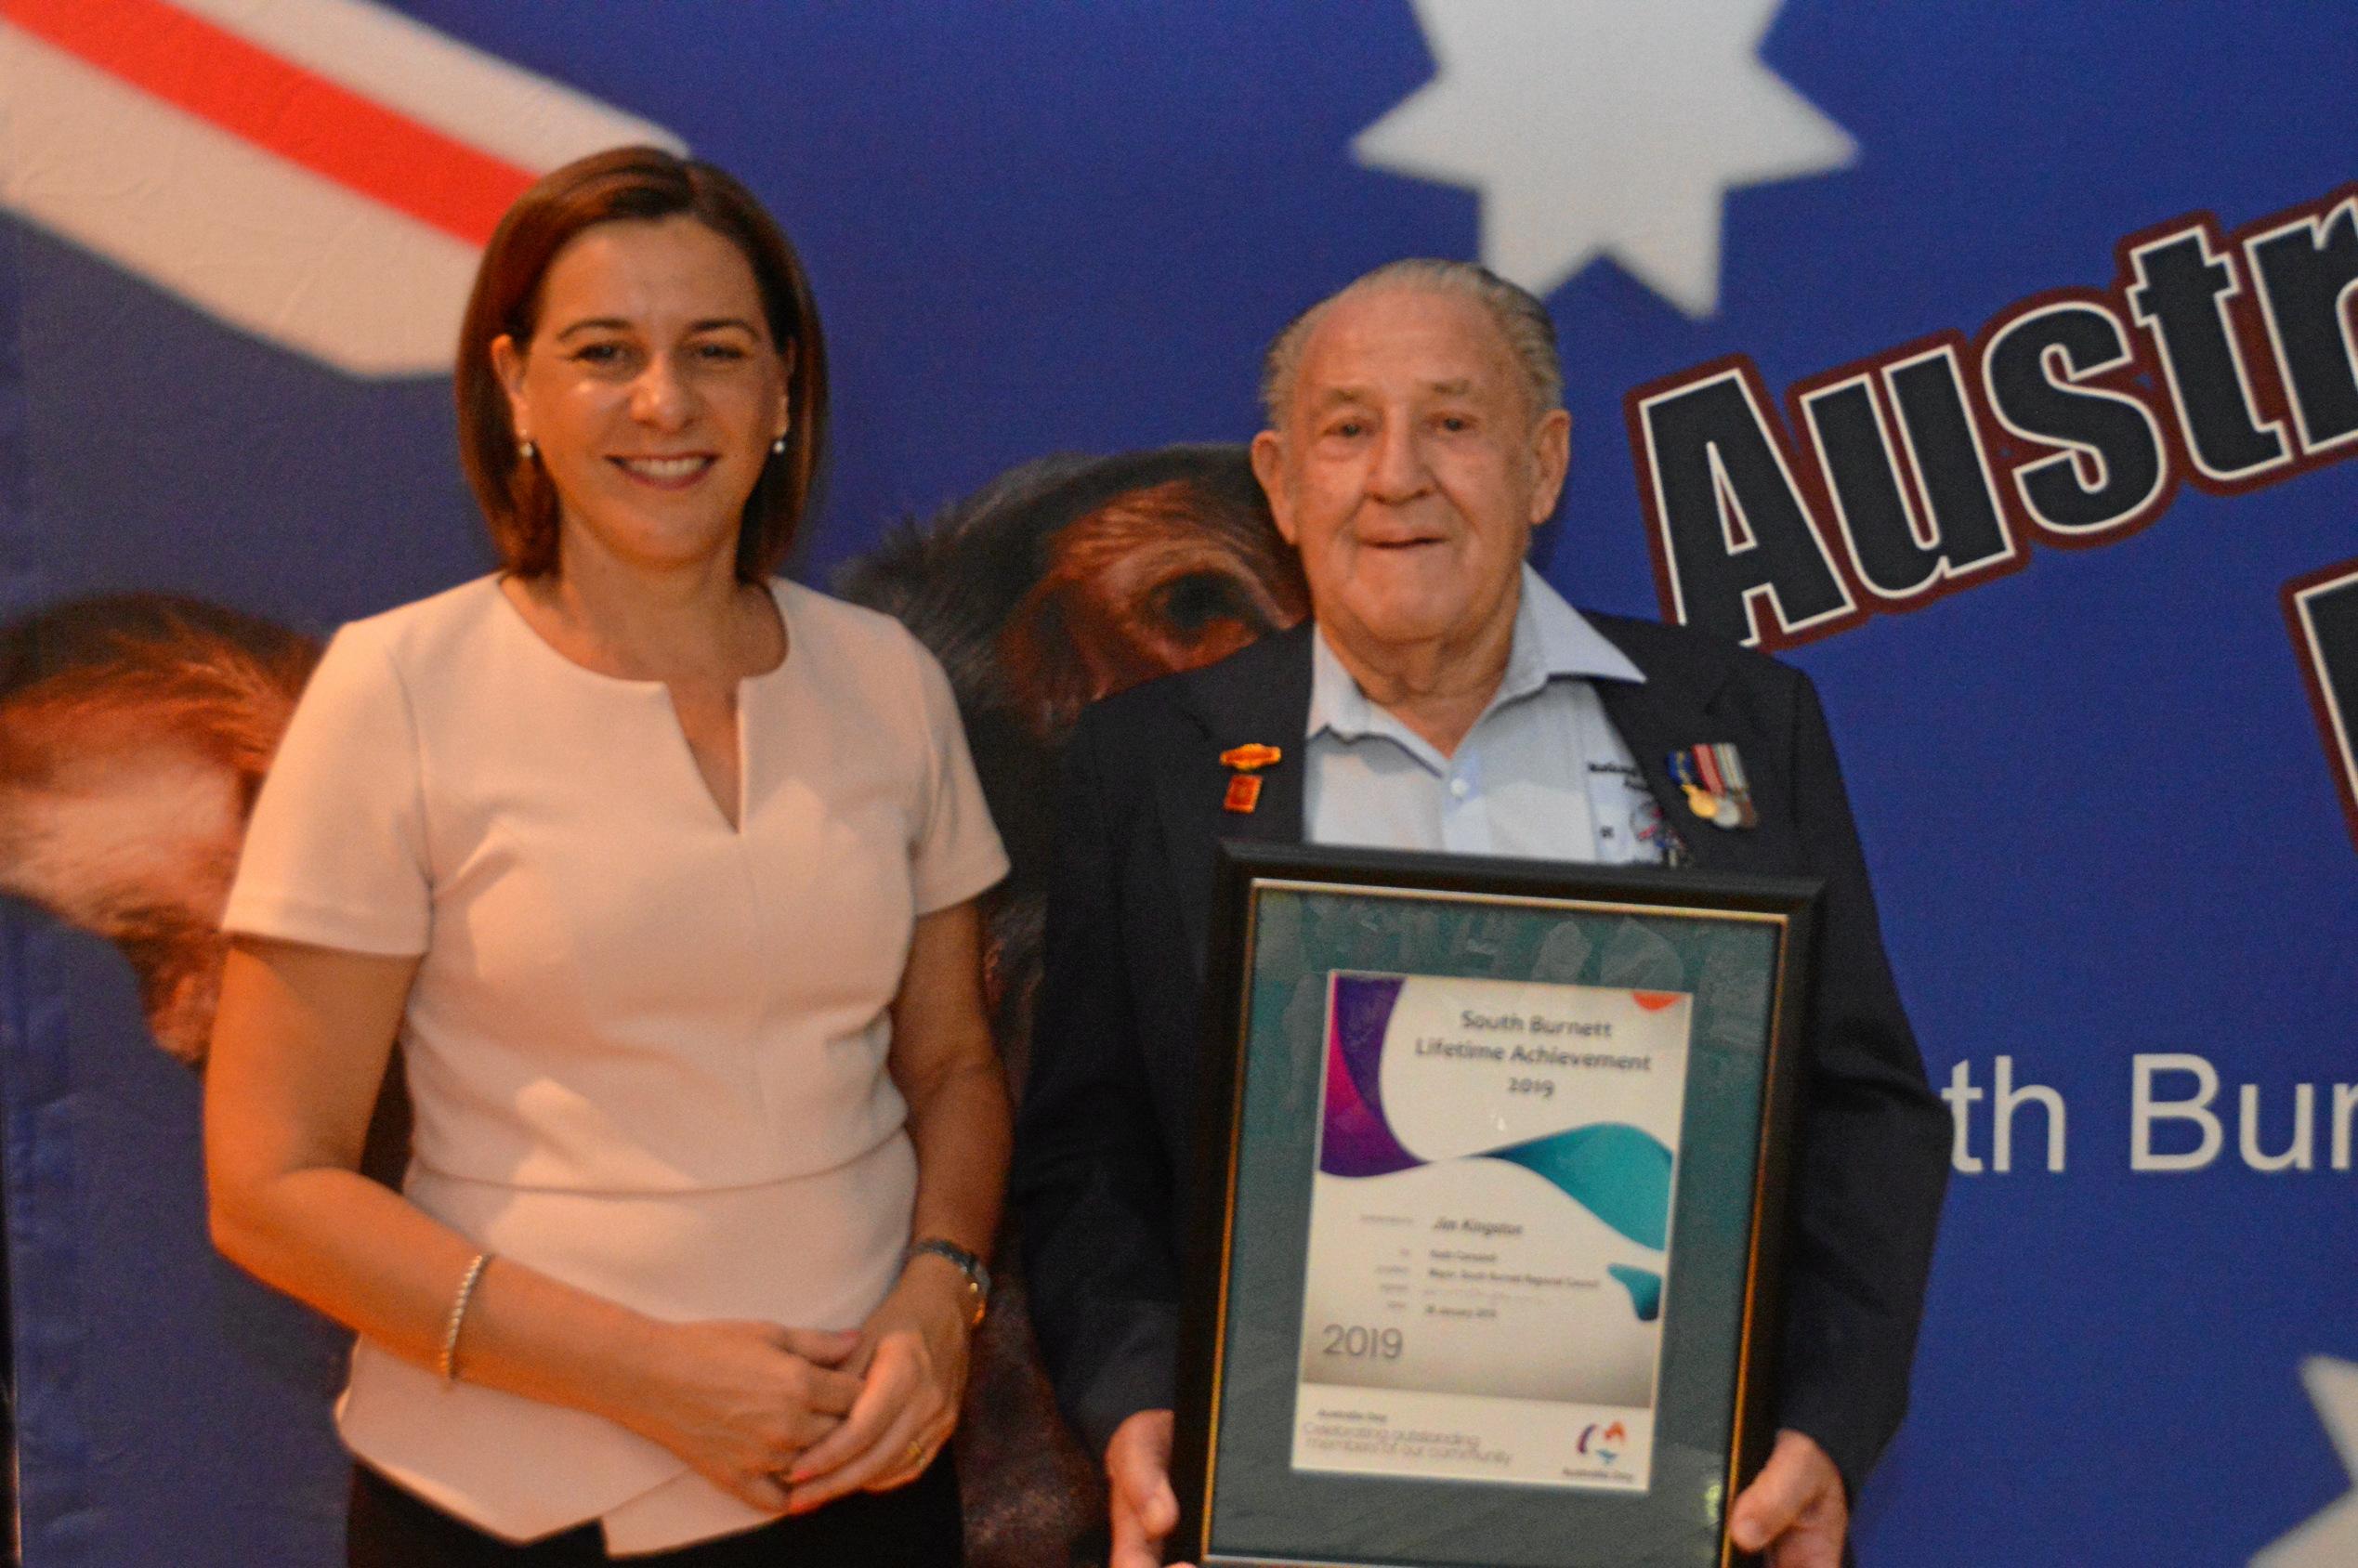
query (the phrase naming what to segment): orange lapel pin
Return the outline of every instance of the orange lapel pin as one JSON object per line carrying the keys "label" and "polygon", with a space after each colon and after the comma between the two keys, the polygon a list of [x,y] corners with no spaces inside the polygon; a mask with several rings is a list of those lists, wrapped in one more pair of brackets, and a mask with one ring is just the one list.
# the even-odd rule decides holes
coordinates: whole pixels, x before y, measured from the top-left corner
{"label": "orange lapel pin", "polygon": [[1221,753],[1219,759],[1222,764],[1236,771],[1227,785],[1223,803],[1225,810],[1248,815],[1256,811],[1264,782],[1256,771],[1281,761],[1283,753],[1279,748],[1261,743],[1251,743],[1233,748]]}

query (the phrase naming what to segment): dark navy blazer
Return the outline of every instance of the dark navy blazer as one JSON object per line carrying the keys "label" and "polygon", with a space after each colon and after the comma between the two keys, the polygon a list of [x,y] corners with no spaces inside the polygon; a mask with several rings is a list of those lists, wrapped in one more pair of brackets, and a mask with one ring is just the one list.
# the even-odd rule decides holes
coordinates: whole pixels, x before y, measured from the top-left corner
{"label": "dark navy blazer", "polygon": [[[1303,737],[1312,684],[1308,623],[1204,669],[1151,682],[1094,706],[1079,723],[1064,764],[1030,1072],[1020,1104],[1012,1190],[1035,1327],[1061,1405],[1095,1454],[1129,1414],[1171,1405],[1199,1017],[1216,838],[1303,841]],[[1595,688],[1698,869],[1812,876],[1823,880],[1815,983],[1807,1005],[1777,1421],[1815,1438],[1854,1491],[1900,1421],[1948,1156],[1949,1117],[1931,1091],[1885,958],[1865,866],[1824,717],[1809,680],[1791,667],[1693,630],[1592,614],[1590,620],[1647,675],[1643,684],[1598,680]],[[1760,820],[1752,830],[1721,830],[1694,818],[1665,764],[1676,749],[1734,741],[1746,766]],[[1283,749],[1251,815],[1225,811],[1225,750],[1256,741]]]}

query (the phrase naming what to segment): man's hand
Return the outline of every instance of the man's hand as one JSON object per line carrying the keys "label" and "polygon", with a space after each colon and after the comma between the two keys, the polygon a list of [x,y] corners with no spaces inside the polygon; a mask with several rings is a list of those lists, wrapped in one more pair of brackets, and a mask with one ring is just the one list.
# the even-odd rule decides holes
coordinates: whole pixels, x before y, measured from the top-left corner
{"label": "man's hand", "polygon": [[1779,1431],[1773,1452],[1758,1477],[1738,1496],[1730,1516],[1730,1535],[1741,1550],[1765,1553],[1769,1568],[1841,1568],[1848,1522],[1848,1505],[1842,1480],[1832,1461],[1813,1439],[1788,1428]]}
{"label": "man's hand", "polygon": [[1162,1543],[1177,1524],[1177,1502],[1168,1476],[1173,1432],[1173,1413],[1168,1409],[1140,1411],[1121,1422],[1108,1443],[1104,1458],[1110,1494],[1111,1551],[1107,1568],[1160,1568]]}

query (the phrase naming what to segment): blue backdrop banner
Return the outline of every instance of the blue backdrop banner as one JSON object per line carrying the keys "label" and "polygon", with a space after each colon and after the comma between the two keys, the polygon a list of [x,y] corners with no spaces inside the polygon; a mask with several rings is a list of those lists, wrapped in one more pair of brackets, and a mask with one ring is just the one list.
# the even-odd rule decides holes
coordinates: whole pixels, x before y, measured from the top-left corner
{"label": "blue backdrop banner", "polygon": [[[473,261],[500,210],[541,171],[623,140],[690,150],[745,178],[802,248],[830,333],[836,425],[823,504],[791,569],[901,611],[948,654],[1027,877],[1044,826],[1020,804],[1071,713],[1004,743],[997,636],[1027,592],[985,548],[1020,531],[1045,562],[1091,505],[1171,479],[1211,496],[1236,478],[1233,452],[1119,456],[1251,436],[1260,350],[1295,311],[1362,270],[1403,254],[1481,258],[1545,298],[1565,343],[1574,473],[1538,561],[1576,604],[1689,620],[1777,650],[1815,677],[1834,720],[1900,983],[1956,1121],[1951,1187],[1908,1425],[1857,1503],[1868,1563],[2338,1566],[2358,1561],[2358,137],[2349,12],[2299,0],[1958,7],[1929,0],[1443,0],[1080,7],[917,0],[797,8],[647,0],[12,0],[0,13],[9,117],[0,209],[0,1082],[24,1554],[33,1566],[336,1561],[344,1467],[326,1420],[341,1339],[210,1253],[195,1125],[223,891],[250,791],[321,637],[336,624],[487,571],[492,557],[456,467],[447,362]],[[1033,1562],[1091,1507],[1057,1462],[998,1457],[987,1433],[973,1455],[978,1561]],[[1230,539],[1244,632],[1299,612]],[[1011,1408],[1041,1418],[1017,1345],[1001,1347]],[[1204,624],[1146,600],[1169,661]]]}

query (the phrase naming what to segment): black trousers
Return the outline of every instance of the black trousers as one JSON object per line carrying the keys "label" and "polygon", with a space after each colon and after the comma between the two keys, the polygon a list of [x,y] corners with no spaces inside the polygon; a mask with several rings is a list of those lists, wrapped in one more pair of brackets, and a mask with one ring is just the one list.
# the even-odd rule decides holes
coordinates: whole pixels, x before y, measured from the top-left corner
{"label": "black trousers", "polygon": [[596,1522],[526,1545],[513,1546],[435,1509],[363,1466],[356,1465],[347,1540],[349,1568],[571,1568],[616,1561],[662,1568],[962,1568],[963,1553],[961,1508],[953,1462],[946,1450],[919,1480],[888,1493],[854,1493],[806,1515],[785,1518],[758,1529],[664,1552],[609,1560]]}

